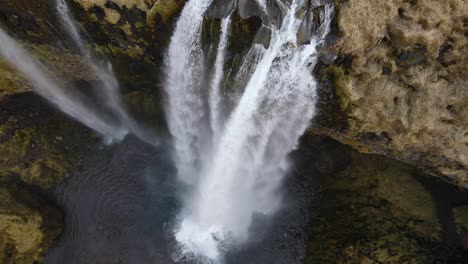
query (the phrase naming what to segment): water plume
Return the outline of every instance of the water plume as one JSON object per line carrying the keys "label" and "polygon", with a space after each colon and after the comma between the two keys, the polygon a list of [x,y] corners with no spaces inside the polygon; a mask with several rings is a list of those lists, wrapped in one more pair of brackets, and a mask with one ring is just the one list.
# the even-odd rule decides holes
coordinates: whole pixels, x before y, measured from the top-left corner
{"label": "water plume", "polygon": [[[153,145],[157,145],[158,141],[155,135],[153,135],[146,129],[140,126],[126,111],[120,95],[119,83],[113,71],[111,63],[103,55],[99,57],[97,56],[87,47],[81,32],[85,33],[84,31],[80,31],[78,25],[73,18],[73,16],[65,0],[54,0],[59,19],[62,21],[62,25],[65,31],[72,41],[73,44],[77,50],[83,57],[87,58],[88,65],[100,81],[102,81],[102,85],[95,87],[97,91],[100,91],[99,96],[100,100],[114,113],[128,130],[146,142]],[[88,43],[94,45],[90,37]]]}
{"label": "water plume", "polygon": [[128,132],[126,128],[121,126],[118,122],[112,122],[101,115],[92,105],[90,101],[75,89],[65,89],[57,84],[57,77],[54,77],[52,73],[46,70],[48,68],[38,61],[23,48],[2,29],[0,29],[0,53],[7,61],[24,75],[30,82],[34,84],[34,87],[39,94],[49,100],[61,110],[90,128],[103,135],[108,143],[115,141],[120,141]]}

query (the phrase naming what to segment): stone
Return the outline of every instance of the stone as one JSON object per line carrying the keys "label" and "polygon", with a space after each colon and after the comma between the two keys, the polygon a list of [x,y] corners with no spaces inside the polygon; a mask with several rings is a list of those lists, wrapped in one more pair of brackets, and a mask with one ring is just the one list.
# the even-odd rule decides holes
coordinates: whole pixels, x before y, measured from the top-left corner
{"label": "stone", "polygon": [[271,36],[272,33],[270,28],[263,25],[262,26],[257,32],[253,40],[253,43],[259,44],[263,45],[266,49],[270,46]]}
{"label": "stone", "polygon": [[249,18],[254,16],[261,17],[262,15],[261,7],[259,5],[257,1],[247,0],[239,0],[237,10],[240,16],[244,19]]}
{"label": "stone", "polygon": [[221,19],[226,17],[230,15],[236,9],[237,5],[237,0],[214,0],[208,9],[205,15],[206,16],[210,18],[214,18]]}

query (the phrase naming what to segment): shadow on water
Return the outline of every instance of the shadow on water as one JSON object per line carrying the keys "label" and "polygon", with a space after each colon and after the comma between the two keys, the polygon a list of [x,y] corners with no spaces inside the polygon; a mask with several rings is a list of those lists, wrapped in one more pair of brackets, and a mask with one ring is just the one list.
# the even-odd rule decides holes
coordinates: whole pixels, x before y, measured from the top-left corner
{"label": "shadow on water", "polygon": [[[144,143],[133,137],[127,137],[122,143],[100,151],[95,156],[90,158],[56,190],[55,195],[59,205],[65,213],[65,228],[55,246],[48,252],[45,263],[52,264],[66,264],[121,263],[131,264],[160,263],[166,264],[174,263],[171,257],[174,247],[172,235],[172,227],[180,206],[177,193],[181,191],[176,183],[175,172],[166,147],[155,148]],[[300,263],[305,253],[306,243],[305,227],[308,220],[308,208],[316,185],[310,173],[302,173],[300,169],[293,169],[285,184],[287,196],[284,208],[271,222],[261,220],[252,227],[253,242],[242,249],[229,253],[226,258],[226,264],[273,263]],[[290,157],[301,162],[300,153],[293,153]],[[191,259],[182,263],[195,263]]]}

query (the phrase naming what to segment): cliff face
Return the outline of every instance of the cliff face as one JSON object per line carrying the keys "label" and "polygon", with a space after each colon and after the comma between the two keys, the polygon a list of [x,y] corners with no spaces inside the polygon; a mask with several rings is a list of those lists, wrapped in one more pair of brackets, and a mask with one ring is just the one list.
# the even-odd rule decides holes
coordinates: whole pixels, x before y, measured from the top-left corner
{"label": "cliff face", "polygon": [[335,30],[341,39],[331,48],[338,54],[338,61],[324,69],[324,79],[329,81],[330,89],[334,89],[338,113],[324,113],[312,130],[318,133],[324,133],[367,153],[381,153],[418,166],[429,173],[461,186],[468,187],[468,103],[467,60],[468,48],[466,44],[467,26],[467,2],[459,0],[434,1],[436,0],[391,1],[381,0],[369,2],[362,0],[335,1],[337,10]]}

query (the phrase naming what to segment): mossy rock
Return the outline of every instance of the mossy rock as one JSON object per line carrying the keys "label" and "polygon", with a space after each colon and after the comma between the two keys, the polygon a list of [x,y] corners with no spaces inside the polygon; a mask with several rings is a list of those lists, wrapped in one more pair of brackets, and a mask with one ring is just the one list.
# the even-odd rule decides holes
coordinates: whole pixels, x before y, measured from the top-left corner
{"label": "mossy rock", "polygon": [[7,179],[18,178],[22,181],[31,185],[39,187],[44,190],[50,190],[60,182],[76,164],[76,159],[90,148],[90,144],[94,142],[91,138],[92,132],[51,107],[45,100],[34,94],[26,93],[5,98],[0,101],[0,179]]}
{"label": "mossy rock", "polygon": [[445,263],[461,263],[468,253],[459,248],[454,247],[442,239],[443,228],[439,222],[438,214],[440,205],[428,187],[421,179],[421,173],[416,168],[379,155],[360,154],[336,142],[320,150],[320,157],[329,153],[346,153],[352,161],[345,169],[337,172],[332,169],[325,170],[319,192],[310,209],[312,215],[309,252],[305,263],[357,263],[416,263],[420,264],[440,262]]}
{"label": "mossy rock", "polygon": [[62,217],[60,211],[52,206],[37,193],[25,186],[19,183],[1,181],[0,194],[0,260],[3,263],[36,263],[42,261],[46,252],[56,238],[60,233],[62,229]]}

